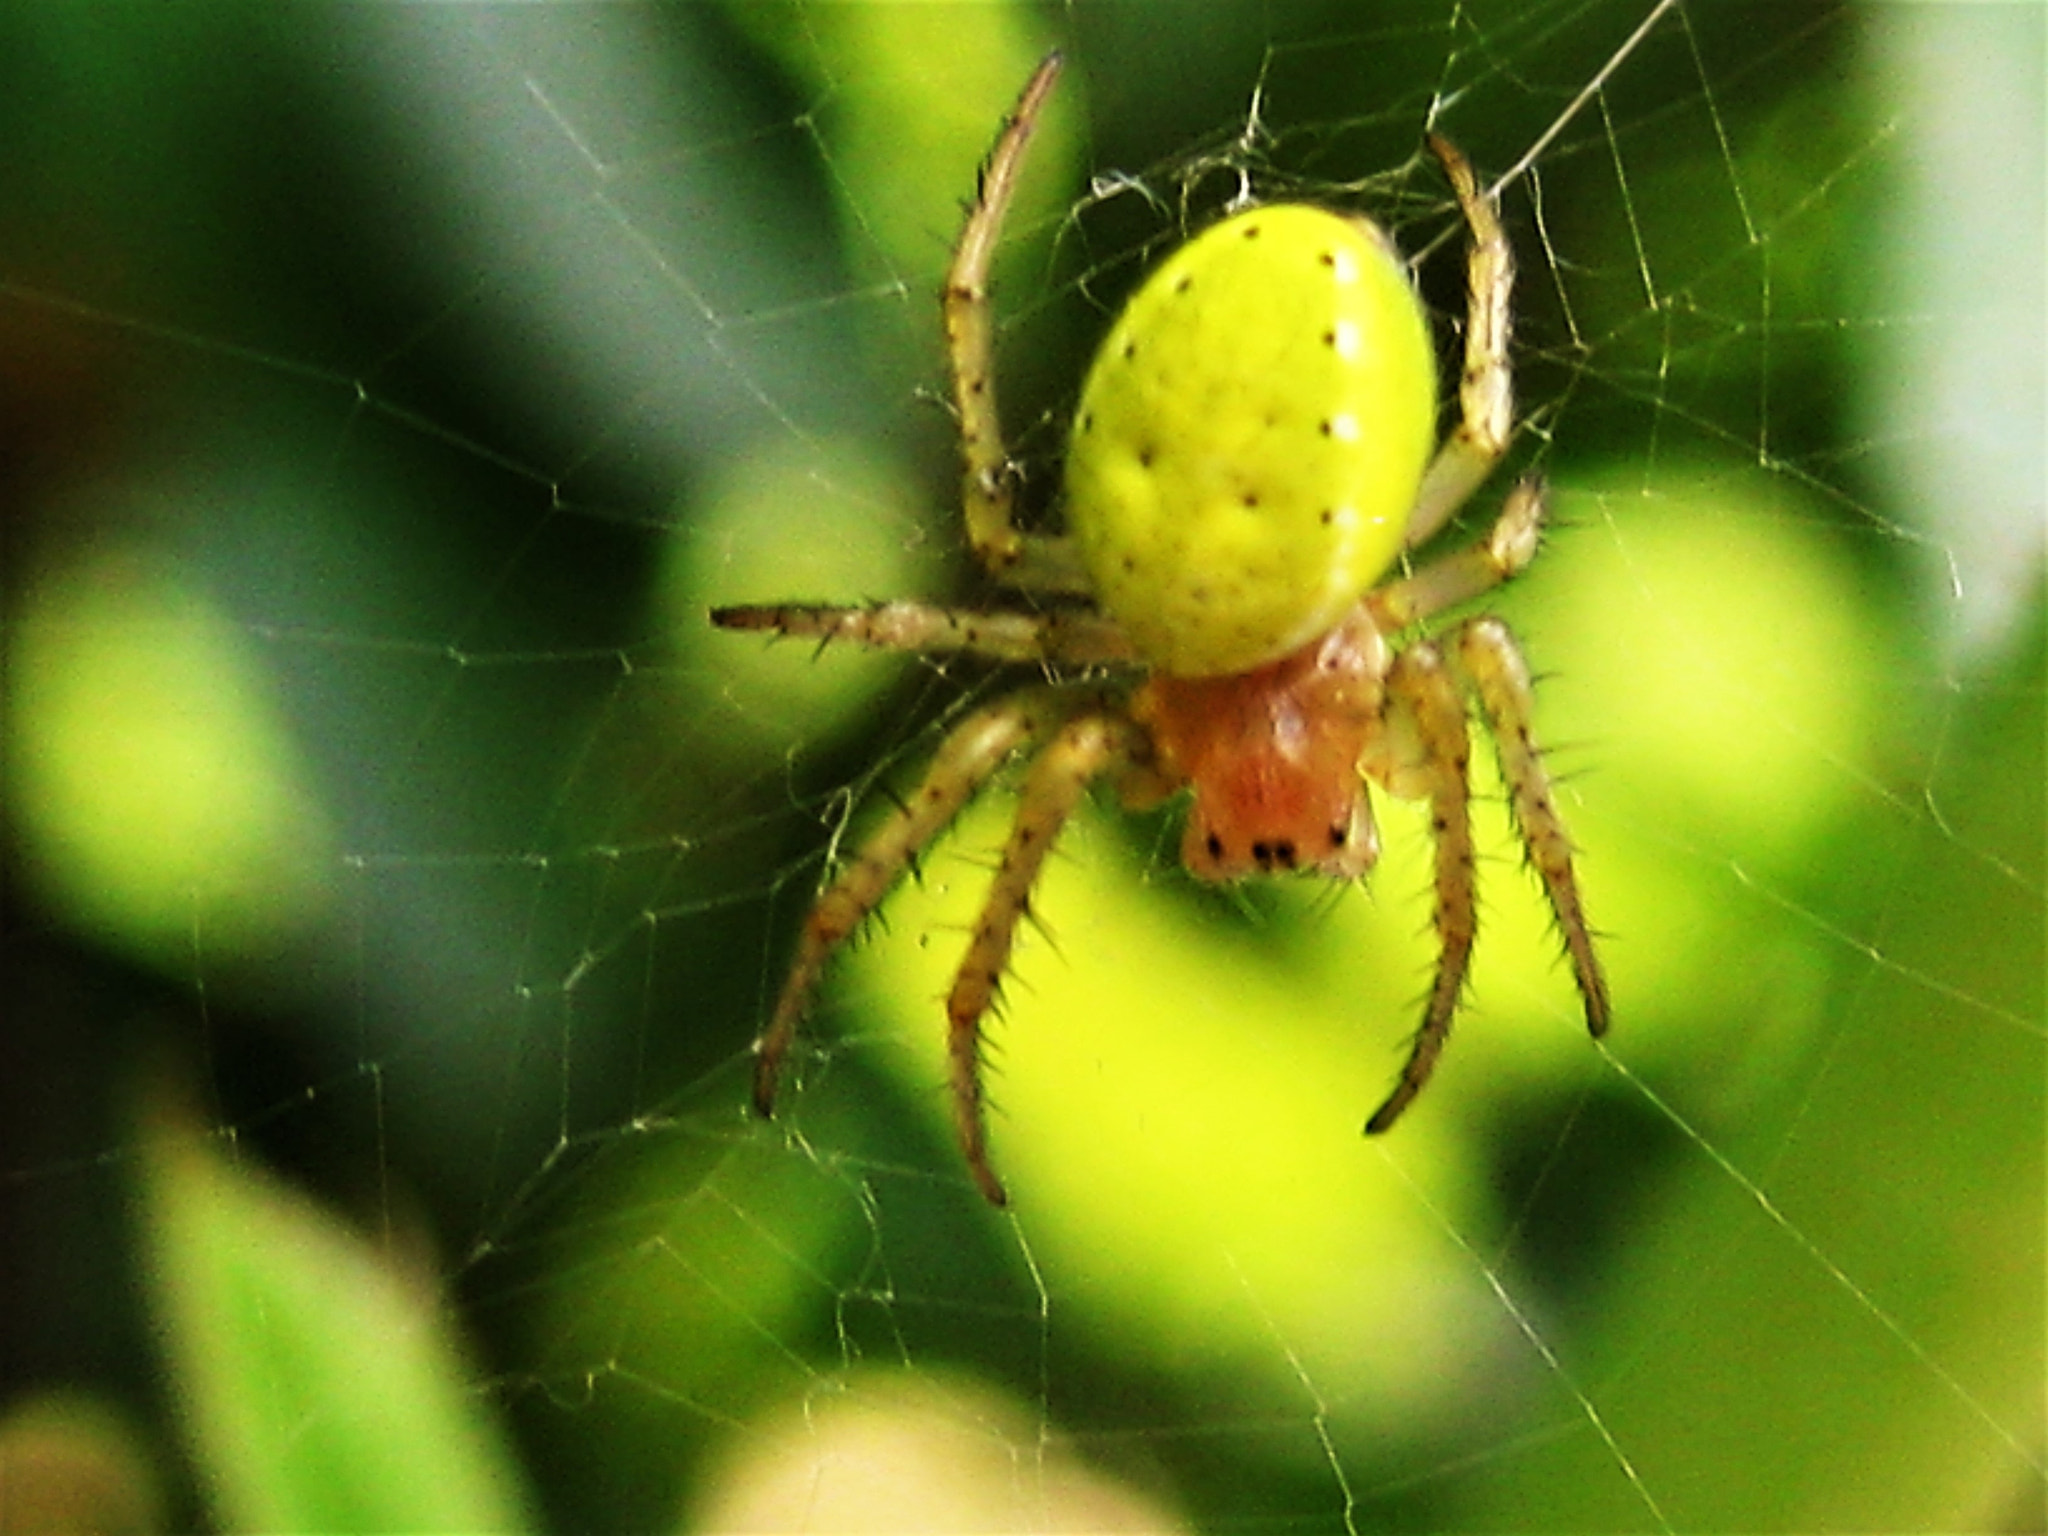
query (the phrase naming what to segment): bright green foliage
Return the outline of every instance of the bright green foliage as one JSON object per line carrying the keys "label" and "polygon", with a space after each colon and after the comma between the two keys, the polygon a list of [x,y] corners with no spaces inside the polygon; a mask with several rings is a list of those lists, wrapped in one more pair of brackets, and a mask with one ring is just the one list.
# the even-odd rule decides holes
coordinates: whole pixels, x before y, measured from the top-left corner
{"label": "bright green foliage", "polygon": [[229,1531],[367,1532],[430,1531],[516,1532],[530,1527],[521,1477],[466,1371],[433,1291],[322,1209],[227,1151],[227,1143],[200,1139],[166,1118],[148,1137],[142,1210],[154,1303],[174,1394],[217,1528]]}
{"label": "bright green foliage", "polygon": [[1084,385],[1067,462],[1067,515],[1103,605],[1154,667],[1180,677],[1239,673],[1276,659],[1326,632],[1386,570],[1397,553],[1433,441],[1437,405],[1431,338],[1402,260],[1375,225],[1308,205],[1274,205],[1226,218],[1181,248],[1146,281],[1109,333]]}

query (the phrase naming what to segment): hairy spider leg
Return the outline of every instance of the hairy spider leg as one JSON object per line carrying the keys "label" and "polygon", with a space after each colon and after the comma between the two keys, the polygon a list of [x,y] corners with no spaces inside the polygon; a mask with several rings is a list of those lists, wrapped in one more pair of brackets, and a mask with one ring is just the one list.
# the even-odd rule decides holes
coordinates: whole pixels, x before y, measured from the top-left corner
{"label": "hairy spider leg", "polygon": [[929,654],[967,654],[1005,662],[1092,666],[1134,662],[1129,642],[1108,618],[1088,610],[1070,609],[1041,614],[963,610],[928,603],[900,600],[862,605],[783,604],[721,607],[710,611],[711,623],[720,628],[816,639],[824,644],[842,640],[884,650]]}
{"label": "hairy spider leg", "polygon": [[967,717],[941,744],[913,795],[881,823],[811,907],[799,936],[797,951],[770,1022],[755,1043],[754,1108],[763,1118],[772,1115],[781,1066],[829,959],[875,909],[925,845],[938,835],[1012,754],[1031,748],[1087,700],[1049,688],[1033,688],[990,704]]}
{"label": "hairy spider leg", "polygon": [[1459,397],[1461,418],[1426,469],[1407,528],[1406,545],[1413,550],[1427,542],[1484,481],[1507,449],[1512,427],[1513,391],[1508,355],[1514,263],[1512,250],[1492,200],[1480,192],[1472,168],[1461,152],[1440,136],[1431,133],[1427,142],[1446,172],[1473,239],[1468,265],[1468,302]]}
{"label": "hairy spider leg", "polygon": [[1030,894],[1059,832],[1094,780],[1143,753],[1137,727],[1121,716],[1099,708],[1068,720],[1033,762],[1021,786],[1012,831],[947,1001],[951,1091],[958,1140],[976,1185],[992,1206],[1005,1206],[1008,1196],[989,1163],[981,1076],[980,1021],[995,1000],[1010,957],[1016,926],[1030,912]]}
{"label": "hairy spider leg", "polygon": [[1445,1045],[1468,970],[1476,932],[1475,874],[1476,856],[1469,814],[1469,736],[1463,699],[1435,644],[1423,641],[1397,653],[1386,677],[1385,731],[1362,767],[1397,797],[1429,800],[1435,852],[1435,903],[1433,920],[1439,944],[1439,960],[1422,1021],[1395,1089],[1367,1122],[1368,1135],[1387,1131],[1426,1084]]}
{"label": "hairy spider leg", "polygon": [[[1431,800],[1437,849],[1435,922],[1442,953],[1424,1019],[1395,1089],[1366,1124],[1367,1135],[1388,1130],[1426,1084],[1443,1049],[1469,963],[1476,925],[1473,897],[1473,845],[1466,805],[1469,750],[1464,739],[1463,707],[1451,675],[1476,697],[1497,752],[1515,823],[1530,863],[1541,879],[1582,995],[1589,1032],[1596,1039],[1607,1033],[1610,1017],[1609,998],[1576,885],[1569,840],[1532,732],[1533,692],[1526,663],[1504,622],[1486,615],[1459,626],[1450,643],[1451,665],[1445,666],[1434,645],[1416,645],[1399,654],[1388,681],[1388,703],[1413,712],[1420,759],[1408,772],[1422,777]],[[1441,715],[1446,696],[1458,715],[1455,741]],[[1446,750],[1458,753],[1455,771],[1435,756]],[[1420,669],[1407,666],[1422,657]]]}
{"label": "hairy spider leg", "polygon": [[1547,505],[1547,490],[1540,476],[1528,475],[1513,485],[1493,526],[1482,540],[1429,561],[1410,576],[1375,589],[1364,599],[1368,612],[1382,633],[1392,637],[1445,610],[1471,600],[1521,573],[1533,560],[1538,549]]}
{"label": "hairy spider leg", "polygon": [[1452,654],[1457,671],[1477,699],[1496,749],[1514,820],[1530,863],[1542,881],[1582,995],[1589,1032],[1596,1039],[1606,1034],[1611,1019],[1607,986],[1596,956],[1574,875],[1571,842],[1555,802],[1553,786],[1532,734],[1533,688],[1527,664],[1507,625],[1496,617],[1484,616],[1469,621],[1458,630]]}
{"label": "hairy spider leg", "polygon": [[[1589,1032],[1597,1039],[1607,1031],[1610,1001],[1576,883],[1571,845],[1533,730],[1533,689],[1527,664],[1505,623],[1487,615],[1458,626],[1443,644],[1456,679],[1476,700],[1495,746],[1515,825],[1552,909],[1583,1000]],[[1548,499],[1542,479],[1531,475],[1515,483],[1486,539],[1437,559],[1369,595],[1366,608],[1384,632],[1394,634],[1481,594],[1525,569],[1537,552]],[[1446,858],[1442,803],[1438,804],[1437,926],[1443,953],[1425,1016],[1398,1087],[1367,1124],[1369,1134],[1387,1130],[1426,1081],[1445,1042],[1472,941],[1469,888],[1462,903],[1446,899],[1446,877],[1455,874],[1455,860]],[[1423,647],[1413,646],[1398,654],[1387,688],[1390,708],[1396,699],[1395,673]],[[1458,834],[1469,847],[1469,828]]]}
{"label": "hairy spider leg", "polygon": [[1002,432],[995,390],[993,326],[989,298],[989,277],[1000,229],[1012,200],[1029,141],[1062,65],[1059,52],[1047,56],[1026,84],[979,173],[977,197],[965,223],[942,289],[942,314],[962,456],[964,516],[971,548],[991,577],[1007,586],[1080,593],[1088,587],[1071,539],[1025,535],[1013,525],[1014,473]]}

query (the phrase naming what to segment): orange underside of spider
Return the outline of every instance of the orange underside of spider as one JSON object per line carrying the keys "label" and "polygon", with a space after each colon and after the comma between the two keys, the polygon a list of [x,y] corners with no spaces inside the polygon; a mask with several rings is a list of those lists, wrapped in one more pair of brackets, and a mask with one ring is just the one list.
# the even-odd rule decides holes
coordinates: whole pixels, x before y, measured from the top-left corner
{"label": "orange underside of spider", "polygon": [[1131,715],[1146,730],[1163,791],[1195,786],[1183,840],[1182,860],[1190,871],[1209,881],[1306,868],[1341,879],[1365,873],[1377,854],[1369,803],[1359,770],[1377,736],[1384,703],[1385,644],[1361,613],[1300,651],[1252,672],[1216,678],[1185,679],[1154,675],[1131,698]]}
{"label": "orange underside of spider", "polygon": [[[997,582],[1043,595],[1010,608],[970,612],[905,601],[856,607],[787,603],[716,610],[718,626],[932,653],[957,652],[1034,666],[1037,679],[968,715],[942,741],[916,790],[880,823],[819,896],[802,926],[788,978],[756,1048],[754,1107],[772,1113],[783,1065],[830,959],[969,800],[1013,760],[1028,759],[1010,835],[947,1001],[951,1098],[959,1142],[977,1187],[995,1205],[1007,1198],[989,1160],[981,1085],[981,1022],[995,1000],[1035,882],[1061,827],[1096,780],[1109,779],[1133,808],[1191,790],[1182,859],[1208,881],[1296,869],[1349,880],[1367,873],[1379,852],[1366,786],[1429,803],[1436,847],[1434,924],[1441,952],[1424,1013],[1396,1087],[1366,1124],[1369,1133],[1388,1129],[1430,1078],[1463,990],[1476,930],[1475,855],[1469,812],[1469,698],[1495,744],[1515,823],[1553,912],[1595,1037],[1608,1027],[1609,1000],[1577,888],[1570,843],[1533,736],[1530,674],[1506,625],[1482,615],[1424,639],[1417,627],[1520,572],[1535,557],[1545,504],[1540,481],[1518,482],[1487,538],[1368,591],[1331,631],[1293,652],[1231,676],[1172,677],[1137,654],[1113,616],[1095,610],[1069,541],[1021,534],[1011,520],[1011,474],[995,411],[986,272],[1028,134],[1058,71],[1056,55],[1032,78],[987,163],[943,295],[962,451],[968,532],[977,556]],[[1505,452],[1513,410],[1506,352],[1513,259],[1496,215],[1456,150],[1432,137],[1473,236],[1459,420],[1422,477],[1405,537],[1418,547],[1446,522]]]}

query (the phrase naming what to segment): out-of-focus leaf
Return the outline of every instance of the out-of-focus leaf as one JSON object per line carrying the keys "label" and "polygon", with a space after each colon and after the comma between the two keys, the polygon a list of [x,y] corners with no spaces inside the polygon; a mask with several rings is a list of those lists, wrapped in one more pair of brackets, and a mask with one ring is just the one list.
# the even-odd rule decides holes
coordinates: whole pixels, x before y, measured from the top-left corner
{"label": "out-of-focus leaf", "polygon": [[216,1142],[159,1128],[146,1149],[143,1210],[154,1300],[191,1444],[223,1528],[278,1531],[514,1530],[527,1526],[519,1477],[464,1378],[461,1362],[434,1303],[329,1214]]}

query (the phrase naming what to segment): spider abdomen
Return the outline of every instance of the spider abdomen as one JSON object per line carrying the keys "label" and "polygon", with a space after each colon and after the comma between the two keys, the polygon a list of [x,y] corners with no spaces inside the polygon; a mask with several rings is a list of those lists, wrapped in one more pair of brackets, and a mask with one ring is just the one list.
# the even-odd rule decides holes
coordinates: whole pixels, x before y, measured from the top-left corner
{"label": "spider abdomen", "polygon": [[1145,282],[1109,332],[1082,389],[1066,466],[1066,515],[1102,605],[1154,669],[1182,678],[1246,672],[1292,653],[1335,626],[1399,551],[1435,433],[1435,362],[1428,331],[1403,263],[1376,225],[1308,205],[1271,205],[1228,217],[1182,247]]}

